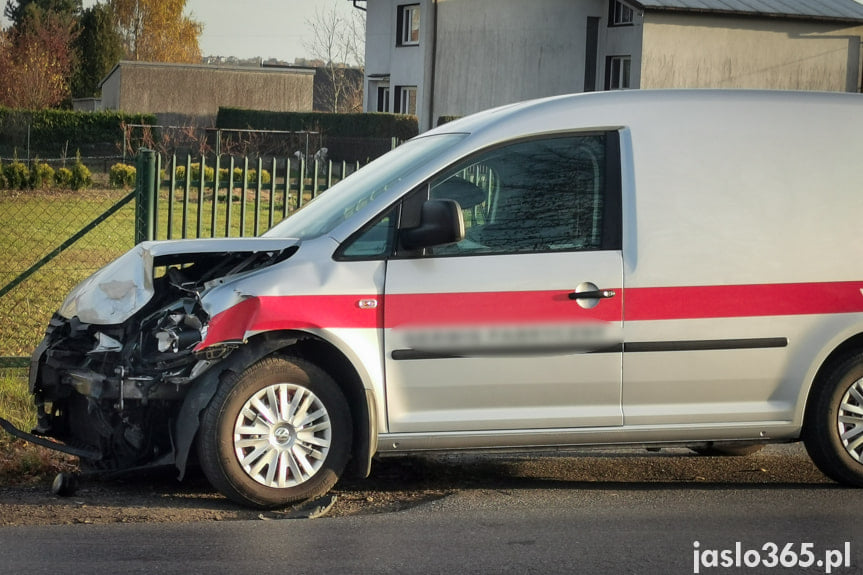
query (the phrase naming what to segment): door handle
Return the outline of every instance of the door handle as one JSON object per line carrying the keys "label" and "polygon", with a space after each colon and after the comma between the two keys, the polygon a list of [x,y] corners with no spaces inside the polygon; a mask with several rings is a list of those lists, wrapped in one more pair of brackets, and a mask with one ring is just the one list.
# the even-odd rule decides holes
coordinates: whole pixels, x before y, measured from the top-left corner
{"label": "door handle", "polygon": [[573,300],[586,299],[606,299],[614,297],[616,294],[615,290],[599,289],[594,290],[578,292],[573,292],[568,294],[569,299]]}

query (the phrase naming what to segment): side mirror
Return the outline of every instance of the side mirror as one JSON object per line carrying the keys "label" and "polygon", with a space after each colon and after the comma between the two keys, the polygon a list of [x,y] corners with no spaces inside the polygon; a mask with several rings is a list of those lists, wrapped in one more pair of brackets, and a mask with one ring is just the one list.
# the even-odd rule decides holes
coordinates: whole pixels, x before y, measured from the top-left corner
{"label": "side mirror", "polygon": [[402,246],[410,250],[414,250],[458,242],[464,238],[465,230],[462,209],[456,201],[447,199],[429,200],[421,206],[420,223],[418,227],[401,230],[400,237]]}

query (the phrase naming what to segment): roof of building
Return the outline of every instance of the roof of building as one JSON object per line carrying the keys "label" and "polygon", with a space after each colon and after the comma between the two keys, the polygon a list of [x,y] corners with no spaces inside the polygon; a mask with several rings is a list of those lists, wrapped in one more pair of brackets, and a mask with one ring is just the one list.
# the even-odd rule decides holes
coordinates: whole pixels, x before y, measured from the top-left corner
{"label": "roof of building", "polygon": [[698,12],[712,12],[730,14],[738,14],[823,20],[854,21],[863,21],[863,5],[854,0],[626,0],[641,9],[652,10]]}
{"label": "roof of building", "polygon": [[100,87],[120,68],[148,68],[198,70],[205,70],[213,72],[253,73],[315,75],[315,69],[307,67],[262,65],[256,66],[222,65],[175,63],[120,60],[107,74],[100,82]]}

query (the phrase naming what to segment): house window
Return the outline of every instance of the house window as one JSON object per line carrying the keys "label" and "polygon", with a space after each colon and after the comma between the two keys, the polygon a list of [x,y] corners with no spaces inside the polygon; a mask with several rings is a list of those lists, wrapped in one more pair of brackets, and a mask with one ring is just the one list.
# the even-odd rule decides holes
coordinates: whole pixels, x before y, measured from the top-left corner
{"label": "house window", "polygon": [[607,59],[606,72],[606,90],[630,89],[631,61],[631,56],[612,56]]}
{"label": "house window", "polygon": [[634,12],[633,8],[624,2],[619,0],[611,0],[610,7],[609,21],[611,26],[622,26],[633,25],[633,20]]}
{"label": "house window", "polygon": [[390,89],[389,85],[379,85],[377,88],[377,103],[376,110],[379,112],[390,112],[390,106],[389,102],[390,96]]}
{"label": "house window", "polygon": [[420,21],[420,4],[413,4],[398,6],[397,17],[397,26],[398,32],[397,45],[404,46],[419,45]]}
{"label": "house window", "polygon": [[397,113],[411,115],[416,115],[417,111],[416,103],[417,93],[416,86],[396,86],[395,112]]}

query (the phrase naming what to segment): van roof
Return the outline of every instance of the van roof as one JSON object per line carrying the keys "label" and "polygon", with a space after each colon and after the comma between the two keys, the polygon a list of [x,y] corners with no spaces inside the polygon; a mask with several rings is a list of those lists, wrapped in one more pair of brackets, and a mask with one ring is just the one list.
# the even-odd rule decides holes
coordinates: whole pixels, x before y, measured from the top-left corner
{"label": "van roof", "polygon": [[670,115],[682,106],[705,107],[705,113],[722,109],[729,110],[733,107],[738,110],[760,106],[770,107],[780,104],[793,104],[811,106],[818,104],[863,106],[863,95],[854,93],[752,90],[685,89],[665,90],[627,90],[571,94],[531,100],[490,109],[447,123],[419,136],[447,133],[467,133],[477,136],[484,131],[490,140],[504,138],[509,134],[541,133],[583,128],[588,125],[598,129],[614,129],[625,126],[637,118],[643,118],[638,109],[648,106],[665,108]]}

